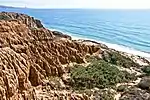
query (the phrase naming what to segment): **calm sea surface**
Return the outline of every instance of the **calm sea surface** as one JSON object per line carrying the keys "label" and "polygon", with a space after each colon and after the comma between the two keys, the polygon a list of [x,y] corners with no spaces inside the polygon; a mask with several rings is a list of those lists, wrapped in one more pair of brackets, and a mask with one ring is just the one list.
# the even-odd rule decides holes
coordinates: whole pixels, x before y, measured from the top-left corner
{"label": "calm sea surface", "polygon": [[102,10],[96,9],[98,10],[86,9],[30,9],[10,8],[0,8],[0,11],[18,12],[27,14],[36,18],[40,19],[46,27],[52,29],[59,30],[74,37],[85,38],[91,39],[97,41],[101,41],[107,44],[114,46],[114,48],[119,49],[119,47],[124,47],[122,48],[124,51],[125,47],[134,51],[131,52],[143,51],[144,52],[150,52],[150,10]]}

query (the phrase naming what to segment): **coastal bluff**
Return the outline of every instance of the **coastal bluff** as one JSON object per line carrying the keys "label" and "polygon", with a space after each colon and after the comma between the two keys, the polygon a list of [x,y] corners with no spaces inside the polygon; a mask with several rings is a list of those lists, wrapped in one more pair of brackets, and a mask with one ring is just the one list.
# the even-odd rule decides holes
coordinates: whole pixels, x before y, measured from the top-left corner
{"label": "coastal bluff", "polygon": [[[70,37],[62,34],[61,33],[59,37],[59,33],[53,32],[49,30],[44,28],[40,21],[28,16],[23,14],[13,13],[6,13],[2,12],[0,15],[2,17],[0,21],[0,56],[1,54],[0,61],[1,65],[0,76],[1,81],[0,88],[0,98],[6,100],[8,99],[15,100],[21,99],[22,97],[31,99],[32,96],[29,96],[30,93],[28,93],[32,86],[37,86],[47,84],[43,81],[49,76],[57,76],[61,77],[65,71],[65,68],[61,65],[63,64],[67,64],[71,62],[84,63],[84,57],[86,53],[88,53],[92,54],[101,49],[96,47],[82,44],[79,43],[71,40]],[[32,92],[34,91],[31,91],[31,95],[33,95]]]}
{"label": "coastal bluff", "polygon": [[[105,95],[101,89],[108,88],[106,85],[110,85],[109,83],[104,86],[101,87],[94,76],[90,79],[91,77],[83,78],[84,75],[76,77],[75,75],[79,75],[80,73],[87,66],[94,60],[92,59],[99,61],[99,59],[104,60],[100,63],[108,64],[108,68],[111,68],[110,64],[118,66],[122,66],[119,70],[115,67],[118,72],[121,69],[132,69],[128,67],[132,67],[135,71],[134,75],[138,78],[139,77],[144,77],[141,82],[141,84],[135,85],[136,86],[130,90],[136,91],[135,95],[140,98],[144,98],[144,100],[149,100],[150,98],[149,89],[150,85],[146,84],[146,89],[140,91],[138,87],[143,88],[143,80],[146,79],[150,79],[148,75],[144,76],[146,74],[141,70],[146,67],[137,63],[137,61],[141,61],[143,63],[147,66],[149,66],[149,61],[141,57],[133,56],[111,49],[104,45],[96,42],[85,40],[72,40],[71,36],[56,31],[52,31],[46,28],[42,25],[41,21],[29,16],[25,14],[16,13],[10,12],[1,12],[0,15],[0,100],[98,100],[95,98],[101,98],[104,100],[113,100],[109,98],[104,98],[103,99],[104,95],[108,97],[107,95],[112,93],[114,100],[116,95],[120,93],[122,100],[128,97],[132,97],[128,100],[132,100],[133,95],[126,91],[122,94],[124,92],[120,92],[116,91],[114,94],[110,89],[109,93]],[[136,80],[131,77],[126,77],[127,75],[121,72],[119,77],[128,78],[125,80],[121,80],[112,82],[111,84],[116,85],[118,81],[118,83],[126,83]],[[79,87],[83,86],[86,87],[82,90],[95,91],[96,95],[93,93],[79,92],[80,89],[74,89],[75,86]],[[78,69],[73,71],[74,65],[78,65],[83,66],[80,72]],[[84,76],[88,76],[88,73],[87,73],[91,67],[87,68]],[[91,84],[93,81],[95,85],[91,85],[90,88],[87,85]],[[99,66],[96,70],[100,70]],[[109,81],[105,80],[106,84]],[[110,72],[113,76],[115,74]],[[94,69],[92,73],[95,73]],[[139,70],[140,74],[137,74]],[[81,79],[84,79],[83,82]],[[81,80],[79,83],[78,80]],[[104,79],[98,78],[102,80]],[[89,82],[91,83],[85,84]]]}

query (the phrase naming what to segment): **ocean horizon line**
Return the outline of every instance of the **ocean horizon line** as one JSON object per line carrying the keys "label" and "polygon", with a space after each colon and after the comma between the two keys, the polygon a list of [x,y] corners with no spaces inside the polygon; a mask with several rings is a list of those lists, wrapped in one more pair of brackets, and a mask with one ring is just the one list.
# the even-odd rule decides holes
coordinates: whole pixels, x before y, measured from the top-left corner
{"label": "ocean horizon line", "polygon": [[16,6],[4,5],[0,5],[0,8],[7,8],[20,9],[27,9],[40,10],[44,10],[55,9],[62,10],[60,9],[64,10],[62,9],[66,10],[64,9],[69,10],[70,9],[71,10],[75,9],[78,10],[76,9],[83,10],[113,10],[111,11],[115,10],[119,10],[117,11],[122,10],[127,10],[127,11],[131,10],[129,11],[134,10],[132,11],[141,10],[150,10],[150,8],[94,8],[90,7],[92,8],[85,7],[81,8],[83,7],[59,7],[61,8],[55,7],[44,7],[46,8],[39,7],[35,7],[21,6]]}

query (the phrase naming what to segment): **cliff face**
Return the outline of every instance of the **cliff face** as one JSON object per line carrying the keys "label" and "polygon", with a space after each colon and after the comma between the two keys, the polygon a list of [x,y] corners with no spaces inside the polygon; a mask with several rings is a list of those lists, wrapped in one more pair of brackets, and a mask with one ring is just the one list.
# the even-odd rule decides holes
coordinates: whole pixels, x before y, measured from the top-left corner
{"label": "cliff face", "polygon": [[43,26],[39,20],[34,20],[34,18],[26,15],[14,13],[6,13],[2,12],[4,13],[0,13],[0,16],[6,17],[4,18],[9,18],[9,20],[3,20],[3,18],[0,22],[0,99],[3,100],[18,100],[27,99],[25,100],[33,99],[37,99],[35,93],[36,92],[34,88],[38,86],[42,86],[46,84],[51,84],[46,82],[46,78],[50,76],[53,76],[62,77],[67,70],[66,69],[63,65],[68,64],[72,62],[80,63],[84,63],[85,62],[84,58],[86,54],[92,54],[100,51],[100,48],[95,46],[87,45],[74,41],[73,42],[69,36],[50,31],[50,30],[43,28]]}

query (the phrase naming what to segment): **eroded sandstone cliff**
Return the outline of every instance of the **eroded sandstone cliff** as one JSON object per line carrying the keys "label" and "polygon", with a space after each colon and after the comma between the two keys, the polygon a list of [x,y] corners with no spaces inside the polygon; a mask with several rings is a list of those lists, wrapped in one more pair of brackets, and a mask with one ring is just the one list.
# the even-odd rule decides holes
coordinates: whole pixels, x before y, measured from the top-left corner
{"label": "eroded sandstone cliff", "polygon": [[86,45],[72,40],[69,36],[50,31],[50,30],[44,28],[40,21],[38,20],[34,20],[34,18],[23,14],[11,13],[6,13],[2,12],[0,15],[4,17],[4,18],[8,18],[8,20],[1,18],[0,23],[0,99],[3,100],[18,100],[27,99],[25,100],[33,99],[37,99],[35,93],[36,92],[34,88],[41,85],[41,86],[47,84],[45,80],[46,80],[47,77],[53,76],[62,77],[66,70],[64,66],[62,65],[68,64],[72,62],[80,63],[84,63],[85,62],[84,58],[86,54],[92,54],[96,52],[100,52],[100,48],[95,46]]}

